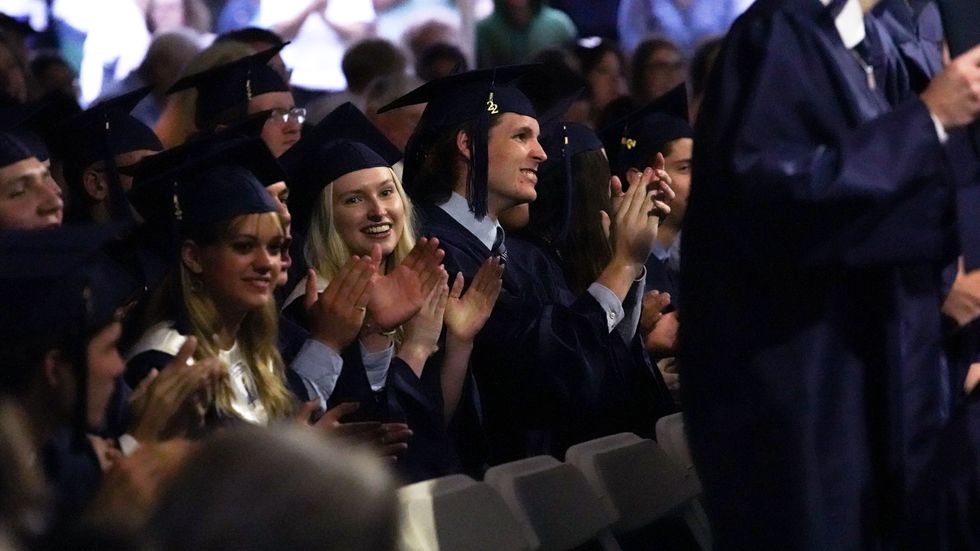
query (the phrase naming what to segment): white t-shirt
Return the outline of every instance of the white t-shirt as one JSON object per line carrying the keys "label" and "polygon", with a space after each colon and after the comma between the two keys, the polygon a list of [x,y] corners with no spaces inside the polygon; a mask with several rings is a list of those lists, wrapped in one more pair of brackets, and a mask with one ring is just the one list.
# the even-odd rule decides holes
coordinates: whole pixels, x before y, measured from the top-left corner
{"label": "white t-shirt", "polygon": [[[340,36],[318,14],[311,14],[303,23],[290,44],[280,53],[287,66],[293,69],[291,84],[305,89],[339,91],[347,87],[341,68],[341,60],[349,44]],[[325,18],[338,25],[346,25],[356,23],[374,23],[375,13],[371,0],[334,0],[329,2],[325,11]],[[309,5],[310,0],[266,0],[261,2],[257,20],[259,26],[267,28],[294,18]]]}
{"label": "white t-shirt", "polygon": [[[231,406],[237,416],[250,423],[267,426],[269,420],[267,412],[259,396],[255,379],[237,342],[230,349],[220,351],[217,358],[228,367],[228,379],[232,396]],[[152,326],[139,340],[127,354],[128,360],[143,352],[154,350],[176,356],[187,337],[174,330],[172,322],[165,321]]]}

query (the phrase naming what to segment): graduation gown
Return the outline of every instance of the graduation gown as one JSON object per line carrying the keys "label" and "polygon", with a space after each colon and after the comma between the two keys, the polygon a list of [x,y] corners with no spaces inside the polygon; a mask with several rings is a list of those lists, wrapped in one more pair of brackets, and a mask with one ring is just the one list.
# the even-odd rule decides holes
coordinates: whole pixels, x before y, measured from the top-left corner
{"label": "graduation gown", "polygon": [[[395,355],[391,360],[384,389],[378,392],[373,391],[364,366],[359,346],[356,341],[341,351],[343,365],[335,386],[327,402],[328,408],[347,402],[358,402],[361,407],[344,421],[404,422],[414,433],[407,450],[399,458],[395,468],[405,482],[413,482],[450,474],[458,470],[445,427],[441,383],[438,366],[433,362],[427,363],[421,377],[417,376],[409,365]],[[288,305],[280,319],[280,348],[288,367],[303,343],[309,337],[309,320],[303,306],[303,301],[301,297]],[[311,399],[301,377],[289,367],[285,371],[291,390],[302,399]]]}
{"label": "graduation gown", "polygon": [[[480,460],[472,450],[487,454],[481,460],[493,465],[537,454],[561,455],[569,445],[595,437],[628,430],[651,437],[656,419],[675,410],[658,372],[645,363],[636,363],[638,350],[607,329],[606,312],[588,292],[576,297],[567,288],[560,266],[539,247],[511,236],[505,242],[508,258],[501,292],[490,318],[476,338],[470,362],[475,384],[468,387],[459,412],[472,423],[458,429],[459,446],[466,467],[471,470]],[[417,204],[424,234],[438,237],[445,254],[444,264],[451,277],[462,271],[468,283],[491,252],[481,241],[436,205]]]}
{"label": "graduation gown", "polygon": [[681,388],[692,453],[704,486],[705,500],[719,549],[841,549],[891,547],[909,508],[908,492],[922,472],[948,409],[948,383],[940,362],[941,269],[952,257],[948,188],[941,168],[944,151],[925,105],[909,92],[908,78],[895,46],[875,20],[865,17],[866,39],[877,82],[873,90],[856,53],[844,46],[829,9],[814,0],[759,0],[734,24],[718,59],[696,130],[692,194],[683,237],[680,343]]}

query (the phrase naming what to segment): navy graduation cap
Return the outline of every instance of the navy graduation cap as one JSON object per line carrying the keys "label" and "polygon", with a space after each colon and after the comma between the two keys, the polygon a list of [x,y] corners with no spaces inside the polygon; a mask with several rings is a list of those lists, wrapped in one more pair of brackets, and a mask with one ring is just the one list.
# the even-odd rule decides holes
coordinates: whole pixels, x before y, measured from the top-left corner
{"label": "navy graduation cap", "polygon": [[381,113],[397,108],[420,103],[428,103],[418,124],[406,147],[403,181],[409,192],[417,197],[427,196],[426,182],[417,182],[415,177],[425,158],[429,147],[445,132],[471,122],[476,123],[471,138],[470,168],[467,182],[468,202],[471,210],[479,219],[487,214],[487,183],[489,116],[510,112],[537,118],[538,111],[531,99],[515,81],[539,65],[516,65],[470,71],[429,81],[378,110]]}
{"label": "navy graduation cap", "polygon": [[[555,208],[559,208],[553,228],[554,235],[558,241],[563,241],[567,238],[571,224],[576,183],[573,178],[572,161],[576,155],[586,152],[602,150],[604,146],[596,133],[589,127],[577,123],[565,122],[558,125],[542,144],[548,157],[540,168],[543,182],[549,173],[556,173],[554,180],[558,187],[551,194],[543,193],[538,200],[531,204],[532,215],[543,206],[546,211],[545,202],[559,203]],[[554,194],[555,201],[540,201],[547,196]]]}
{"label": "navy graduation cap", "polygon": [[[72,195],[84,197],[84,190],[82,180],[85,169],[98,161],[103,162],[110,191],[108,198],[113,219],[131,220],[131,213],[119,180],[117,167],[114,160],[116,155],[139,150],[161,151],[164,147],[152,130],[129,113],[150,92],[150,87],[144,87],[100,102],[58,126],[56,136],[52,137],[53,147],[63,152],[64,165],[63,170],[65,181]],[[75,206],[68,214],[75,220],[87,220],[88,214]]]}
{"label": "navy graduation cap", "polygon": [[291,197],[291,211],[293,222],[301,232],[307,228],[318,197],[323,189],[333,181],[348,173],[363,169],[379,167],[390,167],[401,159],[402,154],[353,104],[347,102],[336,109],[302,137],[298,142],[279,159],[287,174]]}
{"label": "navy graduation cap", "polygon": [[100,102],[66,121],[58,129],[59,137],[65,144],[65,160],[81,170],[93,163],[124,153],[143,149],[155,151],[163,151],[163,146],[154,131],[129,113],[150,93],[150,87],[147,86]]}
{"label": "navy graduation cap", "polygon": [[[4,232],[0,237],[0,330],[7,341],[26,347],[42,338],[49,339],[51,347],[59,350],[70,360],[77,384],[73,424],[75,438],[82,443],[87,426],[87,344],[91,337],[111,322],[120,318],[123,308],[137,296],[141,288],[122,267],[110,258],[106,251],[129,226],[117,224],[97,225],[69,225],[43,230]],[[36,375],[29,361],[18,365],[6,365],[0,372],[0,390],[17,392]]]}
{"label": "navy graduation cap", "polygon": [[285,174],[264,143],[260,139],[225,136],[219,133],[206,140],[191,142],[150,158],[140,163],[134,175],[134,187],[131,198],[133,205],[149,224],[167,228],[181,238],[190,236],[212,224],[230,219],[240,215],[278,211],[276,206],[266,190],[266,186],[285,180]]}
{"label": "navy graduation cap", "polygon": [[[268,64],[269,60],[277,54],[288,42],[252,55],[197,73],[184,77],[168,89],[167,94],[195,87],[198,91],[195,113],[195,123],[199,130],[209,129],[221,123],[240,118],[245,112],[244,108],[253,97],[272,92],[289,92],[289,86]],[[237,108],[241,108],[240,112],[235,112],[234,116],[228,117],[228,113]]]}
{"label": "navy graduation cap", "polygon": [[47,161],[51,156],[45,139],[50,137],[52,128],[66,118],[81,112],[74,100],[58,94],[53,94],[40,101],[28,104],[13,104],[0,107],[0,130],[11,132],[41,161]]}
{"label": "navy graduation cap", "polygon": [[0,131],[0,167],[5,167],[15,163],[35,156],[33,152],[12,132]]}
{"label": "navy graduation cap", "polygon": [[623,176],[628,168],[642,169],[646,167],[651,157],[662,150],[666,143],[680,138],[693,137],[693,130],[688,121],[688,108],[686,86],[681,84],[642,108],[613,123],[600,131],[614,173]]}

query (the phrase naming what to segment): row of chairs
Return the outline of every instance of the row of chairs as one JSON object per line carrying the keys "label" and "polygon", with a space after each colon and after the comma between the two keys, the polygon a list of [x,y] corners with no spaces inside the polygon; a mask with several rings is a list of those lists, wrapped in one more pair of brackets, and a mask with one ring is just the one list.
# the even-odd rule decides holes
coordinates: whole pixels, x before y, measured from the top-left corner
{"label": "row of chairs", "polygon": [[[564,550],[590,548],[617,551],[624,537],[667,517],[681,517],[701,549],[708,550],[712,544],[707,519],[698,499],[701,489],[686,443],[681,413],[657,421],[658,443],[631,433],[621,433],[578,444],[568,449],[564,463],[550,456],[538,456],[491,467],[481,483],[465,475],[452,475],[405,486],[398,492],[402,510],[401,545],[404,550],[475,551]],[[649,542],[652,550],[657,542]]]}

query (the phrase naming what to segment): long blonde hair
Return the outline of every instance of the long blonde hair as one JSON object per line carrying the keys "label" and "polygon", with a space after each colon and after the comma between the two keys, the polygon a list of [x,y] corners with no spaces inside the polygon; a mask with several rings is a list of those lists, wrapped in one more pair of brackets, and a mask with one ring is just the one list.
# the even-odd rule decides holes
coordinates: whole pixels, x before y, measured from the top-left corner
{"label": "long blonde hair", "polygon": [[[307,265],[313,268],[321,278],[331,281],[352,255],[351,250],[341,238],[334,224],[333,207],[333,185],[327,185],[319,194],[311,216],[310,227],[304,247],[304,254]],[[395,188],[403,204],[404,216],[403,231],[393,251],[383,262],[384,272],[388,273],[406,257],[415,245],[415,224],[412,204],[404,190],[396,173],[388,167]]]}
{"label": "long blonde hair", "polygon": [[[289,414],[293,408],[293,399],[285,383],[285,369],[277,345],[279,330],[279,314],[274,301],[270,299],[267,304],[246,314],[235,340],[242,349],[262,402],[271,419],[280,418]],[[220,348],[214,337],[221,328],[221,317],[214,302],[195,275],[181,261],[180,266],[180,291],[190,327],[190,333],[197,338],[197,349],[194,353],[194,359],[217,357]],[[253,216],[263,216],[274,217],[281,232],[286,233],[278,213],[270,212],[259,214],[246,214],[218,224],[204,232],[193,241],[199,245],[206,245],[227,239],[232,235]],[[223,385],[217,391],[216,401],[219,411],[233,415],[231,386]]]}

